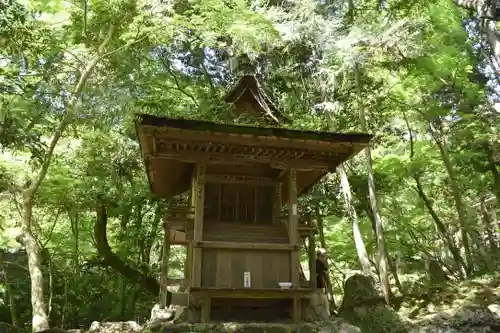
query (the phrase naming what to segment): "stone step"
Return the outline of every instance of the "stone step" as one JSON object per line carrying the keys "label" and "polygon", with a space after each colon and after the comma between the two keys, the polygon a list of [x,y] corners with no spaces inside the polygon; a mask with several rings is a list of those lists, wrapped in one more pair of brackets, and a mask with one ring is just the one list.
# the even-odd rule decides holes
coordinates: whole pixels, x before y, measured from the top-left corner
{"label": "stone step", "polygon": [[308,324],[302,324],[296,325],[290,324],[268,323],[222,323],[202,324],[204,323],[192,324],[183,323],[177,324],[165,324],[158,328],[152,328],[151,331],[161,333],[190,333],[194,332],[227,333],[315,333],[319,331],[314,325]]}

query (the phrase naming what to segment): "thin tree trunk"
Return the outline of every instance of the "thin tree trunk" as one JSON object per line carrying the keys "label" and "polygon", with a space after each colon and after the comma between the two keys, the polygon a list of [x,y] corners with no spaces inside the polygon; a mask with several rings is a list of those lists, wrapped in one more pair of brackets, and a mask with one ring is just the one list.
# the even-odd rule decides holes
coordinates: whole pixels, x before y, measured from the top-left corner
{"label": "thin tree trunk", "polygon": [[45,330],[49,328],[49,324],[43,294],[43,275],[41,265],[41,251],[40,246],[32,231],[33,201],[32,195],[23,196],[23,215],[21,229],[21,239],[28,256],[28,267],[31,283],[32,324],[32,330],[35,332]]}
{"label": "thin tree trunk", "polygon": [[[79,213],[72,214],[71,209],[68,213],[70,220],[71,224],[71,228],[75,243],[73,257],[73,261],[74,273],[71,278],[78,283],[80,283],[80,275],[81,275],[79,259]],[[65,283],[65,305],[67,302],[67,293],[68,283],[69,277],[67,277]],[[79,316],[79,310],[77,306],[74,310],[74,315],[77,319]]]}
{"label": "thin tree trunk", "polygon": [[[419,173],[414,173],[413,177],[416,183],[417,192],[420,198],[421,198],[434,221],[438,232],[440,236],[443,240],[447,246],[455,262],[458,271],[461,278],[465,277],[464,276],[464,271],[467,272],[467,267],[461,256],[459,248],[456,246],[454,241],[450,234],[445,225],[441,220],[434,209],[431,202],[428,198],[424,191],[423,187],[421,183]],[[410,140],[410,161],[414,160],[415,151],[414,146],[414,138],[413,131],[411,127],[405,112],[403,112],[403,117],[405,121],[407,127]]]}
{"label": "thin tree trunk", "polygon": [[[395,264],[392,260],[389,254],[389,250],[386,244],[385,249],[385,251],[387,260],[388,268],[388,272],[390,271],[394,278],[394,280],[395,284],[402,294],[404,294],[404,290],[401,283],[398,275],[397,268]],[[371,221],[373,233],[374,233],[375,239],[377,242],[377,234],[376,223],[374,219],[374,216],[372,212],[370,207],[366,207],[365,210]],[[381,271],[377,270],[377,274],[379,275],[381,282],[380,272]],[[378,256],[376,256],[378,262]],[[391,297],[393,296],[391,291]]]}
{"label": "thin tree trunk", "polygon": [[358,258],[364,274],[369,275],[371,274],[371,265],[361,233],[359,227],[359,221],[356,212],[352,203],[352,198],[349,181],[346,173],[343,167],[343,164],[340,164],[337,168],[337,172],[339,175],[341,184],[342,192],[344,197],[346,209],[350,217],[352,222],[352,226],[353,234],[356,250],[357,250]]}
{"label": "thin tree trunk", "polygon": [[[388,265],[387,250],[382,219],[381,217],[377,199],[372,167],[372,163],[371,148],[368,146],[365,150],[368,184],[370,206],[372,211],[375,225],[377,245],[379,253],[378,263],[383,294],[386,302],[389,304],[392,297],[388,272]],[[365,108],[362,102],[363,97],[362,97],[359,65],[356,63],[354,69],[356,93],[358,102],[360,126],[361,131],[366,132],[367,128],[366,121]],[[348,26],[352,26],[354,22],[355,8],[353,0],[348,0],[347,22]]]}
{"label": "thin tree trunk", "polygon": [[0,252],[0,272],[2,272],[3,276],[4,283],[6,288],[7,296],[8,294],[9,308],[12,325],[16,327],[20,327],[18,324],[17,314],[17,310],[14,293],[13,289],[11,285],[8,273],[8,270],[5,264],[4,265],[3,254],[1,250]]}
{"label": "thin tree trunk", "polygon": [[405,293],[404,289],[398,275],[397,267],[395,263],[389,254],[389,250],[387,246],[385,247],[386,251],[386,256],[388,261],[388,265],[392,275],[393,275],[395,285],[403,296]]}
{"label": "thin tree trunk", "polygon": [[[321,215],[320,214],[319,208],[317,208],[316,211],[316,216],[320,239],[320,244],[322,248],[326,249],[326,244],[324,232],[324,228],[323,219]],[[333,294],[333,289],[331,281],[329,274],[326,277],[326,287],[327,291],[331,296],[330,305],[330,309],[332,309],[336,308],[335,299],[334,301]]]}
{"label": "thin tree trunk", "polygon": [[483,223],[484,223],[487,236],[490,247],[490,252],[494,255],[498,254],[498,249],[492,228],[492,224],[491,220],[490,215],[486,206],[485,199],[484,195],[481,199],[480,206],[482,217]]}
{"label": "thin tree trunk", "polygon": [[[376,194],[375,182],[373,176],[372,163],[371,148],[367,147],[365,150],[368,184],[370,206],[372,211],[375,224],[376,232],[377,245],[379,252],[378,264],[383,294],[386,302],[389,304],[392,297],[388,272],[388,263],[386,243],[384,232],[383,222],[381,217]],[[367,128],[365,110],[362,101],[360,74],[359,66],[356,63],[355,68],[355,78],[356,90],[359,103],[359,116],[361,128],[361,131],[366,132]]]}
{"label": "thin tree trunk", "polygon": [[417,175],[413,175],[416,182],[416,188],[419,195],[428,210],[434,221],[438,232],[441,238],[446,244],[455,262],[458,272],[463,279],[463,270],[468,271],[467,267],[460,254],[460,250],[457,248],[446,227],[437,214],[433,208],[431,202],[427,197],[424,191],[419,178]]}
{"label": "thin tree trunk", "polygon": [[441,157],[449,178],[450,187],[458,215],[463,244],[465,251],[467,264],[469,272],[472,272],[474,268],[474,263],[469,242],[468,236],[470,236],[473,243],[477,247],[483,261],[486,265],[490,265],[489,261],[484,251],[481,243],[477,236],[477,234],[471,227],[468,218],[465,206],[462,200],[456,174],[451,162],[447,148],[441,134],[433,127],[432,123],[429,123],[429,130],[440,152]]}
{"label": "thin tree trunk", "polygon": [[[64,300],[61,313],[61,328],[64,328],[66,325],[66,315],[69,303],[68,296],[69,291],[68,280],[68,276],[65,276],[64,279]],[[78,318],[76,315],[74,316],[77,318]]]}
{"label": "thin tree trunk", "polygon": [[495,194],[497,203],[498,203],[500,207],[500,174],[495,161],[494,157],[495,153],[494,149],[491,144],[488,142],[484,144],[486,155],[487,155],[488,167],[492,175],[493,179],[493,190]]}
{"label": "thin tree trunk", "polygon": [[48,262],[49,283],[48,287],[49,291],[48,308],[48,317],[50,318],[52,314],[52,310],[53,308],[52,306],[54,293],[53,282],[53,277],[52,262],[51,257],[49,251],[45,248],[41,249],[46,255],[46,259]]}

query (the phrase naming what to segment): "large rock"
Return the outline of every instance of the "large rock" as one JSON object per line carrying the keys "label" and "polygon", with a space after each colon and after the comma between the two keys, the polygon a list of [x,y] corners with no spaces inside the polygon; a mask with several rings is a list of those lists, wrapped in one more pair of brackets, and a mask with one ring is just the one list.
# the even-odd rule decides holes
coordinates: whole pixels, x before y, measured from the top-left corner
{"label": "large rock", "polygon": [[487,307],[495,317],[500,320],[500,305],[496,304],[491,304]]}
{"label": "large rock", "polygon": [[428,320],[419,322],[411,331],[411,333],[491,333],[500,332],[500,319],[486,307],[475,305],[466,305],[451,313],[441,313]]}
{"label": "large rock", "polygon": [[339,316],[344,318],[352,324],[360,328],[363,333],[407,333],[409,328],[408,326],[391,307],[387,306],[382,297],[380,297],[374,286],[373,279],[360,274],[356,274],[347,279],[344,289],[344,297],[343,302],[339,310]]}
{"label": "large rock", "polygon": [[8,323],[4,322],[0,322],[0,332],[3,333],[19,333],[22,331],[18,327]]}
{"label": "large rock", "polygon": [[141,331],[142,327],[134,321],[122,322],[105,322],[101,323],[96,321],[94,321],[89,328],[88,333],[135,333]]}
{"label": "large rock", "polygon": [[174,306],[170,306],[162,309],[159,304],[155,304],[152,309],[151,311],[151,315],[150,319],[146,325],[147,326],[152,327],[156,327],[162,324],[163,323],[168,322],[173,320],[176,313]]}

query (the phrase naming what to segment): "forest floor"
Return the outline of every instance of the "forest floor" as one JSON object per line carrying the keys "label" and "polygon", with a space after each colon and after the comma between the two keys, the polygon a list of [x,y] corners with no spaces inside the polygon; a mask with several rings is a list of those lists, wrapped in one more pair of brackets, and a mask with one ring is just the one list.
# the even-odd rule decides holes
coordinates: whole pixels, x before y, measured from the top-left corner
{"label": "forest floor", "polygon": [[500,316],[500,274],[490,274],[462,281],[443,282],[442,284],[434,286],[425,293],[423,293],[421,298],[410,298],[402,302],[398,312],[402,317],[414,322],[431,319],[437,315],[452,315],[462,308],[469,306],[475,306],[485,308],[493,305],[494,309],[499,312],[496,314]]}

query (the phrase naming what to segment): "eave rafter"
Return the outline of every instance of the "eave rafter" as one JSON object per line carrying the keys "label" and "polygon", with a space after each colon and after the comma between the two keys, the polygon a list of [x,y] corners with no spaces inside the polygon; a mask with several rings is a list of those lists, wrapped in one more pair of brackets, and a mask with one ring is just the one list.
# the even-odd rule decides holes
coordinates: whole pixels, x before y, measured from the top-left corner
{"label": "eave rafter", "polygon": [[197,145],[184,142],[171,142],[159,141],[154,140],[151,152],[145,156],[148,159],[153,159],[176,160],[188,163],[198,163],[217,164],[221,163],[234,164],[244,164],[265,163],[276,169],[283,169],[292,168],[300,170],[322,170],[327,171],[346,156],[352,154],[351,150],[340,152],[331,152],[313,153],[301,150],[281,149],[256,148],[245,146],[226,146],[222,149],[206,149],[209,144],[201,145]]}

